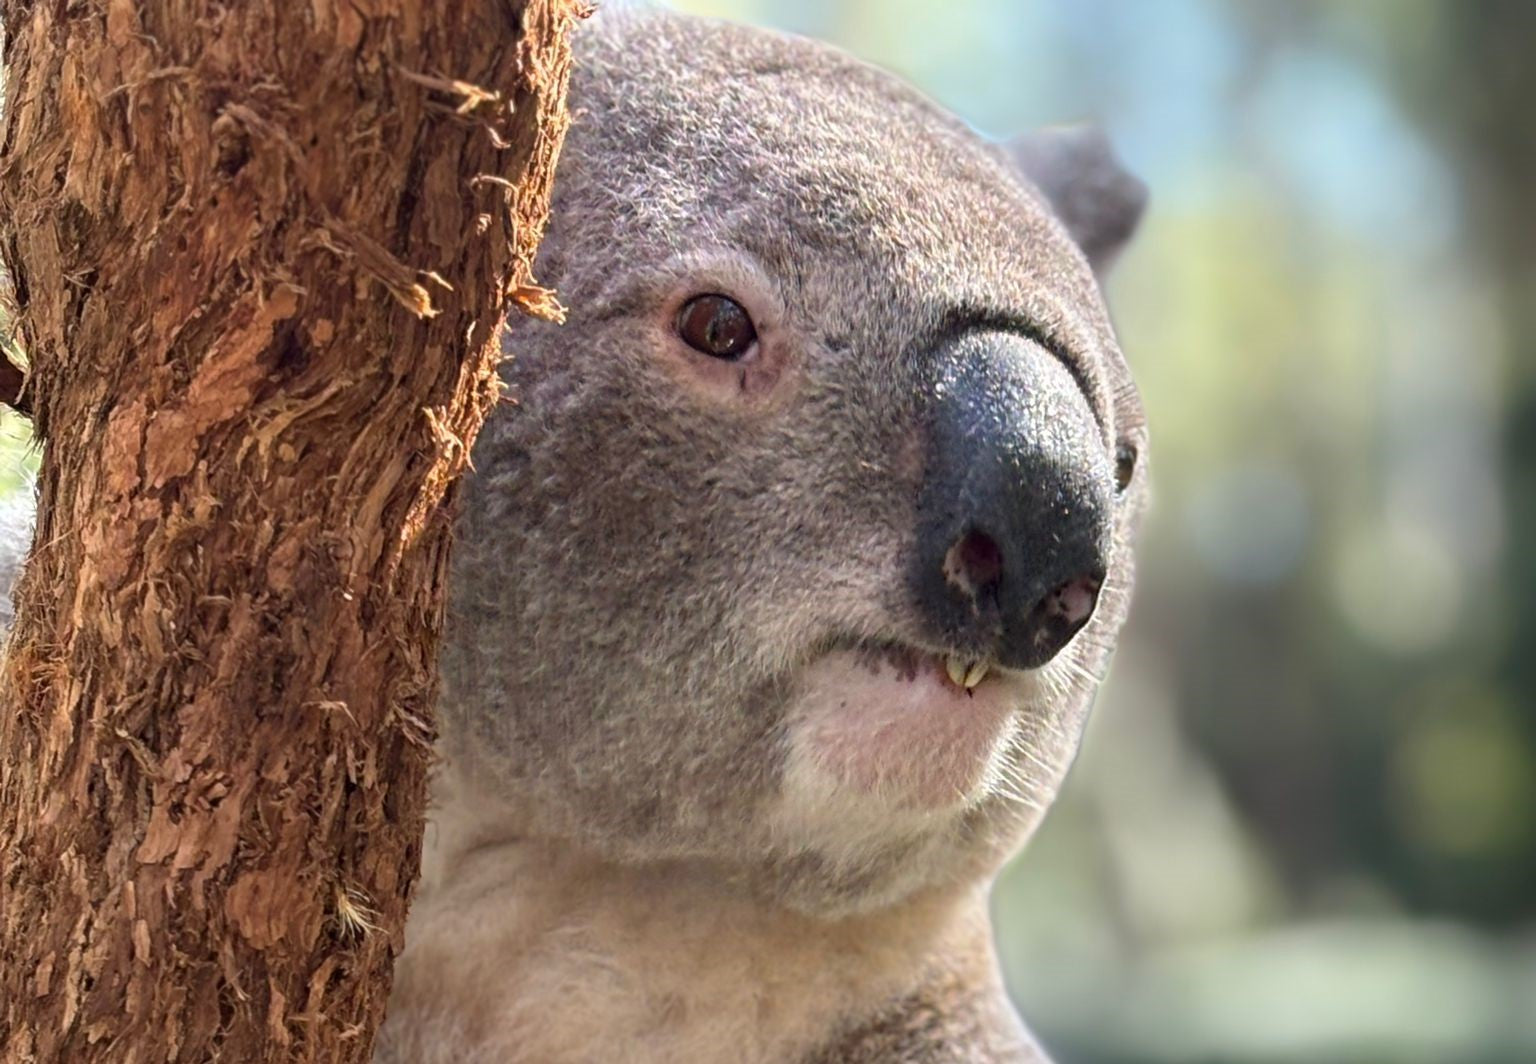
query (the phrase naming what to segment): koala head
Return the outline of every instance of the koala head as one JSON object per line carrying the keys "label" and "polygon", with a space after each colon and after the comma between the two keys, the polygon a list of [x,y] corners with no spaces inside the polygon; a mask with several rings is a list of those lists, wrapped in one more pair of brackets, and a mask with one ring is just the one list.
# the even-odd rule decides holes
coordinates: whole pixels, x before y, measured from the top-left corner
{"label": "koala head", "polygon": [[[1073,755],[1088,705],[1125,612],[1132,571],[1130,537],[1144,487],[1142,407],[1111,330],[1090,260],[1106,261],[1133,226],[1141,196],[1095,143],[1059,134],[1009,154],[898,81],[817,43],[672,14],[623,12],[599,17],[579,43],[572,111],[540,273],[571,309],[565,325],[518,320],[508,329],[507,402],[479,439],[459,529],[444,676],[444,753],[456,800],[495,833],[560,840],[614,862],[682,861],[810,913],[851,912],[990,873],[1037,824]],[[1043,191],[1075,197],[1059,214]]]}

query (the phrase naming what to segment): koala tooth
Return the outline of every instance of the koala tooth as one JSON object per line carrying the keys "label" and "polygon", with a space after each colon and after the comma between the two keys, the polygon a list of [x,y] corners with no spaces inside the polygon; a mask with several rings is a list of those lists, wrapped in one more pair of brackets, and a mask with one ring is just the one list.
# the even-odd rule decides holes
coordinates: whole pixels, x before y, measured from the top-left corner
{"label": "koala tooth", "polygon": [[969,690],[979,685],[989,672],[989,665],[983,661],[978,661],[971,664],[964,676],[962,686]]}
{"label": "koala tooth", "polygon": [[965,687],[968,674],[967,664],[956,656],[951,655],[946,657],[945,664],[947,674],[950,680],[958,687]]}

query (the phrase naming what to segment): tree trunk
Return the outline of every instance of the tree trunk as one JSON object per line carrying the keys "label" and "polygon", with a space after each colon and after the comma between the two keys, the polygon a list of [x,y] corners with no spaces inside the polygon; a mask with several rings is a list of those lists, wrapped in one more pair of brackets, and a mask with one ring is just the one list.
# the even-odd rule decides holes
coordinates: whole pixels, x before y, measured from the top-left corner
{"label": "tree trunk", "polygon": [[496,401],[497,325],[506,303],[549,316],[559,307],[530,275],[559,142],[576,0],[73,0],[1,0],[9,77],[0,159],[0,253],[14,285],[16,319],[31,364],[24,392],[42,445],[39,521],[4,670],[0,734],[0,1055],[5,1061],[367,1060],[419,862],[452,489],[483,418]]}

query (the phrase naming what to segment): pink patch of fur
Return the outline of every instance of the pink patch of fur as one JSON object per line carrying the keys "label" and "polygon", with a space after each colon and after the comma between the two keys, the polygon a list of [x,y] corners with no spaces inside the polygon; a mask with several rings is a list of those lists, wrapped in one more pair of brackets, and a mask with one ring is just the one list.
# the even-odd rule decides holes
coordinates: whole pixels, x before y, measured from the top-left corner
{"label": "pink patch of fur", "polygon": [[938,659],[925,655],[908,662],[857,652],[837,652],[819,660],[806,671],[804,689],[793,714],[796,741],[815,763],[845,786],[885,798],[907,808],[934,810],[962,804],[978,796],[1020,696],[1001,678],[988,679],[971,692],[962,691],[947,680]]}

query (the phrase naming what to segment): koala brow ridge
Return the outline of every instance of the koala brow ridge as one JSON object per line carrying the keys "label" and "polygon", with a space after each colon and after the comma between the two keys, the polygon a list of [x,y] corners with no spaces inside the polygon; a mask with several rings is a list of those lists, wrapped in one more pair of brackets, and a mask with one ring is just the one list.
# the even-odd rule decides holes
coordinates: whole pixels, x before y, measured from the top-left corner
{"label": "koala brow ridge", "polygon": [[957,307],[948,312],[939,326],[929,338],[924,350],[933,350],[964,335],[975,332],[999,332],[1027,339],[1041,347],[1060,362],[1069,372],[1088,403],[1096,424],[1101,431],[1108,431],[1101,391],[1085,369],[1082,360],[1076,357],[1057,339],[1028,318],[987,308],[973,307]]}

